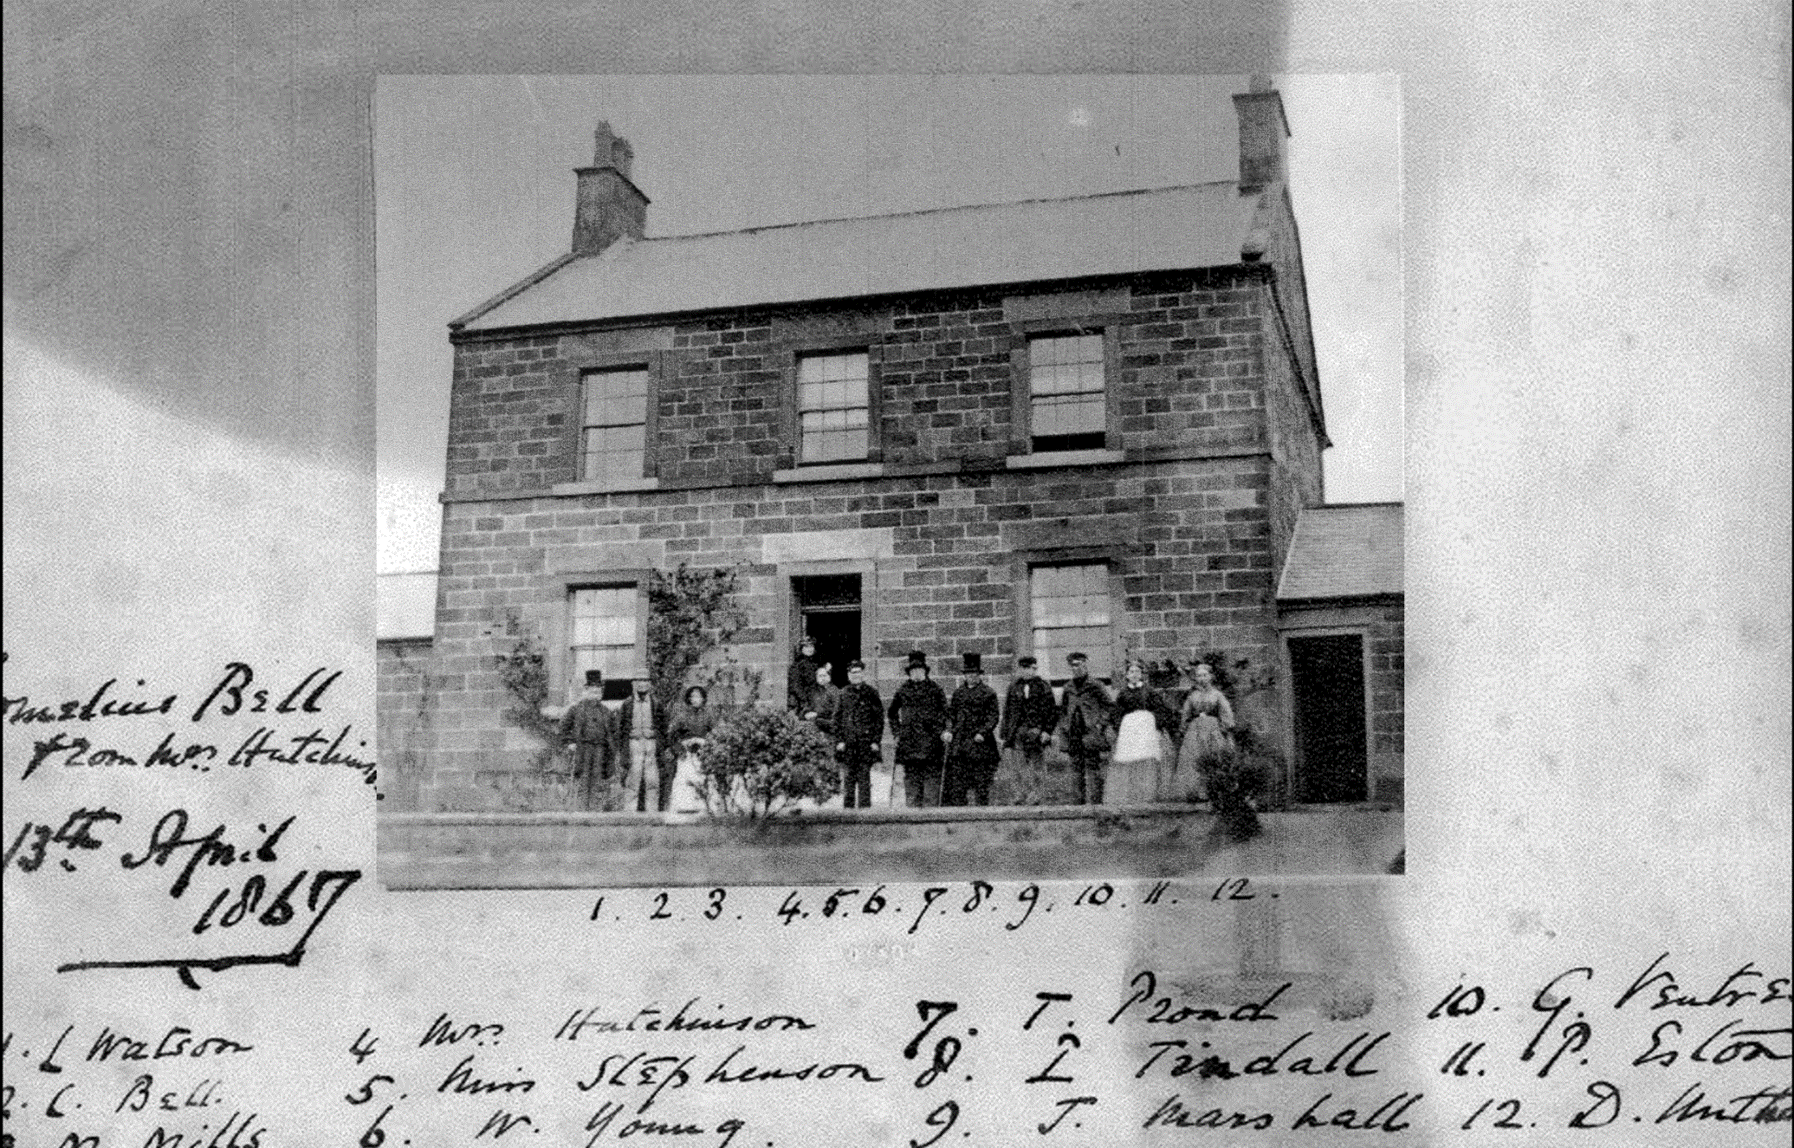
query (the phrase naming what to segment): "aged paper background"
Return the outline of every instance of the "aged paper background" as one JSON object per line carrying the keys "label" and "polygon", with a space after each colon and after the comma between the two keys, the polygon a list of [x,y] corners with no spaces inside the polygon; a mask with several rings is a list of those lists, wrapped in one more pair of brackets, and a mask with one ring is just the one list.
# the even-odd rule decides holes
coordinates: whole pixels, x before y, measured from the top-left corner
{"label": "aged paper background", "polygon": [[[1436,996],[1467,976],[1514,995],[1573,965],[1637,969],[1667,951],[1714,983],[1745,961],[1785,974],[1789,961],[1789,95],[1787,11],[1774,4],[1294,5],[1249,15],[1225,5],[1025,3],[887,5],[829,21],[799,5],[257,4],[172,2],[125,5],[23,3],[6,10],[5,692],[78,697],[110,675],[195,694],[231,660],[292,682],[317,665],[341,669],[333,717],[373,729],[372,210],[367,102],[375,74],[414,72],[963,71],[1400,72],[1404,96],[1408,468],[1408,878],[1305,899],[1301,913],[1336,930],[1335,963],[1380,991]],[[370,880],[343,902],[300,969],[240,969],[195,995],[161,974],[54,974],[54,962],[102,958],[163,911],[134,886],[8,873],[5,882],[7,1030],[183,1025],[263,1032],[262,1110],[306,1112],[322,1143],[352,1143],[368,1120],[339,1099],[362,1078],[341,1048],[311,1045],[306,1016],[417,1034],[449,1000],[492,1015],[557,1018],[581,999],[709,996],[739,1009],[804,1006],[889,1051],[911,1035],[909,1002],[933,992],[973,1003],[1007,979],[1114,996],[1141,962],[1189,942],[1144,912],[1036,932],[944,931],[899,942],[873,925],[828,939],[773,926],[774,894],[744,896],[751,920],[723,934],[681,922],[586,928],[582,896],[380,895]],[[139,779],[45,775],[23,782],[7,741],[7,827],[81,804],[304,818],[288,848],[310,865],[373,868],[372,792],[351,774],[189,775],[148,794]],[[922,1127],[914,1105],[871,1114],[849,1137],[902,1144]],[[1702,1143],[1710,1128],[1608,1130],[1644,1143]],[[1118,1062],[1089,1087],[1117,1097],[1134,1085]],[[789,1117],[821,1138],[841,1115],[819,1109]],[[1726,1129],[1733,1140],[1775,1142],[1768,1127]],[[1416,1043],[1415,1073],[1438,1067]],[[1454,1141],[1457,1118],[1426,1134]]]}

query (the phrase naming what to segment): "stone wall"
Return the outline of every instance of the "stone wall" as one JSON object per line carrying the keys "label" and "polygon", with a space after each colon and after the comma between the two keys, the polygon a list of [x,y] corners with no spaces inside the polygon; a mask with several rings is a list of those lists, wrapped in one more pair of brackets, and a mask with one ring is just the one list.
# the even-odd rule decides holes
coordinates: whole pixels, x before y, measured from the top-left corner
{"label": "stone wall", "polygon": [[[1255,273],[1225,271],[1141,278],[1123,285],[1064,292],[939,292],[874,304],[862,301],[792,310],[741,312],[644,327],[551,335],[462,335],[456,343],[450,417],[448,494],[456,498],[534,493],[577,479],[576,427],[579,369],[637,358],[653,372],[653,455],[662,487],[763,483],[790,464],[791,359],[796,353],[850,342],[875,349],[881,375],[876,445],[895,466],[963,465],[1012,453],[1014,387],[1013,351],[1040,325],[1034,315],[1115,328],[1121,353],[1114,384],[1122,449],[1207,453],[1267,448],[1259,351],[1266,338],[1267,296]],[[1098,300],[1104,311],[1088,315],[1050,302],[1053,295]]]}
{"label": "stone wall", "polygon": [[430,670],[432,640],[428,638],[381,640],[376,645],[376,760],[379,764],[381,800],[393,808],[415,808],[428,745],[428,728],[432,710]]}
{"label": "stone wall", "polygon": [[1371,795],[1374,800],[1400,803],[1404,798],[1404,725],[1405,721],[1404,606],[1399,602],[1379,607],[1366,629],[1370,668]]}
{"label": "stone wall", "polygon": [[[540,745],[501,716],[513,702],[498,679],[498,659],[522,641],[538,643],[550,660],[551,701],[565,701],[568,592],[584,584],[640,585],[652,568],[737,566],[749,621],[733,650],[743,663],[767,671],[766,696],[781,697],[790,639],[792,573],[859,572],[874,682],[889,696],[905,652],[919,647],[950,669],[960,654],[979,652],[999,692],[1029,641],[1026,606],[1029,561],[1084,560],[1109,563],[1116,666],[1127,656],[1185,659],[1217,647],[1267,666],[1281,663],[1271,595],[1296,511],[1319,497],[1319,445],[1298,396],[1277,393],[1297,385],[1263,271],[1235,268],[1019,291],[949,292],[558,333],[459,335],[456,344],[428,762],[413,809],[554,809],[567,788],[534,764]],[[1101,329],[1110,343],[1111,449],[1061,459],[1032,455],[1014,420],[1026,387],[1023,351],[1031,334]],[[798,353],[864,346],[876,373],[874,456],[835,473],[793,467],[793,364]],[[586,367],[643,364],[651,371],[650,472],[613,491],[576,483],[579,374]],[[1252,718],[1275,741],[1282,725],[1274,708]]]}

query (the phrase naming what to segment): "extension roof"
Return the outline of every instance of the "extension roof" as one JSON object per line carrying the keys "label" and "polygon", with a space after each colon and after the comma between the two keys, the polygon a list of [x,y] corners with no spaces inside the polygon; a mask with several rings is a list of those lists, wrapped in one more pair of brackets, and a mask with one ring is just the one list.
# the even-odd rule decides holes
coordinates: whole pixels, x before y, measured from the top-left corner
{"label": "extension roof", "polygon": [[1300,511],[1276,596],[1279,603],[1395,595],[1403,594],[1403,505],[1399,503],[1322,505]]}
{"label": "extension roof", "polygon": [[468,332],[944,289],[1235,265],[1251,259],[1243,253],[1261,197],[1226,182],[763,227],[731,232],[620,241],[594,256],[563,256],[449,325]]}

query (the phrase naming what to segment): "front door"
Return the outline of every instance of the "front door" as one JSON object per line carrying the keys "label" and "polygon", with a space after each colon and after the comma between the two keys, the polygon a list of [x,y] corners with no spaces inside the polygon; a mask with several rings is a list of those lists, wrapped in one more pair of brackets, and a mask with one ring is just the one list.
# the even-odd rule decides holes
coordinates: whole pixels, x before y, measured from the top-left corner
{"label": "front door", "polygon": [[1298,761],[1296,800],[1303,803],[1353,802],[1366,800],[1368,791],[1363,652],[1360,634],[1289,638],[1295,741]]}
{"label": "front door", "polygon": [[831,677],[836,685],[846,685],[848,663],[862,657],[861,640],[862,607],[860,574],[795,576],[792,580],[792,598],[797,616],[795,620],[798,636],[809,635],[816,643],[816,659],[832,665]]}

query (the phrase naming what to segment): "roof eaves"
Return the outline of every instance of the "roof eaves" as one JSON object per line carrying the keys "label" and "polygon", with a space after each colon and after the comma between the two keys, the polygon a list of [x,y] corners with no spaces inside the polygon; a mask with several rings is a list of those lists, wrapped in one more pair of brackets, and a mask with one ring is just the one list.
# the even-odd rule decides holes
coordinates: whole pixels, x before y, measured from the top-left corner
{"label": "roof eaves", "polygon": [[504,289],[464,314],[450,321],[448,325],[451,331],[460,331],[468,324],[489,313],[549,277],[572,261],[579,257],[577,253],[569,252],[560,256],[514,284]]}
{"label": "roof eaves", "polygon": [[1072,276],[1014,280],[991,283],[961,283],[866,293],[751,303],[738,303],[610,316],[598,319],[555,319],[455,332],[462,338],[473,340],[620,327],[634,327],[670,321],[745,312],[802,308],[973,291],[1014,292],[1034,287],[1093,284],[1153,276],[1222,272],[1252,274],[1256,266],[1248,263],[1217,263],[1194,266],[1170,266]]}

